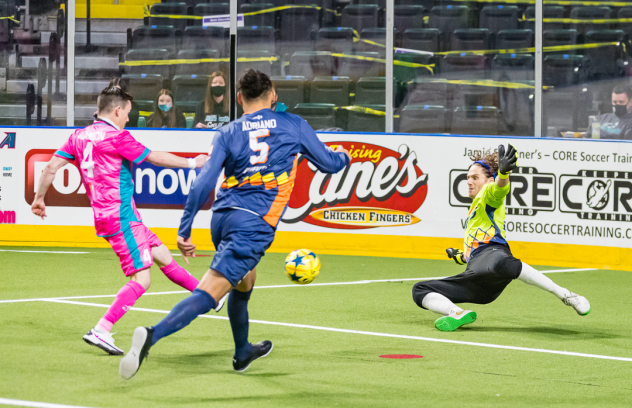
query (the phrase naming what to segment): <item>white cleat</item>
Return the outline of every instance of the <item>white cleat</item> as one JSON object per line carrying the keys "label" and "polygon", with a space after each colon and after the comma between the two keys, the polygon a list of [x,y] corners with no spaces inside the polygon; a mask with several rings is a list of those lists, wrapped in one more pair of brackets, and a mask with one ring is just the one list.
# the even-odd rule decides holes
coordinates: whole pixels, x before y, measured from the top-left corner
{"label": "white cleat", "polygon": [[584,316],[588,314],[591,309],[589,301],[584,297],[571,292],[568,296],[563,299],[564,304],[568,306],[572,306],[576,312],[580,315]]}
{"label": "white cleat", "polygon": [[220,311],[223,307],[226,301],[229,294],[227,294],[221,298],[218,302],[214,310],[216,311],[214,312],[220,312]]}
{"label": "white cleat", "polygon": [[91,345],[99,348],[111,355],[122,355],[124,354],[123,350],[115,346],[115,342],[112,336],[112,334],[93,328],[87,334],[83,336],[83,340],[87,343]]}

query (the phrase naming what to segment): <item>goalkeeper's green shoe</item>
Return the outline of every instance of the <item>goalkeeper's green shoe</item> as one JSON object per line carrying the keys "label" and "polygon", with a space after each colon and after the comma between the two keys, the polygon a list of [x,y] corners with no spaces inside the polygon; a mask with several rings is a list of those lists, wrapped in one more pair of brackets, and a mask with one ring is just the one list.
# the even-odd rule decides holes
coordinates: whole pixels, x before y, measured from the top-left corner
{"label": "goalkeeper's green shoe", "polygon": [[440,318],[435,321],[435,326],[438,330],[443,331],[453,331],[464,325],[472,323],[476,321],[477,316],[474,311],[464,310],[459,312],[451,312],[448,316],[444,316]]}

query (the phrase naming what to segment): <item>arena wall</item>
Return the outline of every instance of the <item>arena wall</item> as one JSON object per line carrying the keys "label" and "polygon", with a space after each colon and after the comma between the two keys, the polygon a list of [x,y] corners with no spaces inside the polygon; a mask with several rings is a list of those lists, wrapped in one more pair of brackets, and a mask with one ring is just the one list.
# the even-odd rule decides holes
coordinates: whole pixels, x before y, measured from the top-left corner
{"label": "arena wall", "polygon": [[[471,155],[477,151],[493,152],[500,143],[512,142],[520,153],[520,171],[512,176],[512,190],[506,202],[507,212],[505,222],[507,237],[516,256],[531,264],[632,270],[632,144],[620,141],[570,139],[388,134],[320,133],[321,139],[331,146],[341,144],[355,156],[350,167],[337,175],[327,176],[318,172],[306,161],[299,159],[294,191],[271,251],[286,252],[299,247],[307,247],[318,253],[445,259],[445,247],[461,247],[469,205],[465,176]],[[0,210],[8,216],[0,216],[0,245],[106,247],[108,243],[94,235],[92,213],[76,167],[70,165],[60,171],[47,197],[47,218],[42,221],[29,211],[36,185],[44,165],[73,130],[68,128],[8,128],[0,128],[0,139],[9,140],[0,150]],[[175,248],[176,234],[184,203],[195,174],[187,169],[161,169],[145,163],[132,171],[136,185],[135,199],[145,223],[170,247]],[[208,151],[214,133],[203,131],[133,130],[133,135],[150,148],[190,156]],[[208,228],[212,214],[209,202],[195,219],[193,239],[200,249],[213,249]]]}

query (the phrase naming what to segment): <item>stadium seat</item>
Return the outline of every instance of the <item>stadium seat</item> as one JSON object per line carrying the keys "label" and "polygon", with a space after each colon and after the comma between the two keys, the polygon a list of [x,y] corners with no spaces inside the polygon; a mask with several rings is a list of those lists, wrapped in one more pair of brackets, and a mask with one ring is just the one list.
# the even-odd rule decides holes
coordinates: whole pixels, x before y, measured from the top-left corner
{"label": "stadium seat", "polygon": [[584,86],[574,86],[567,88],[560,88],[546,89],[543,93],[543,122],[548,136],[560,136],[559,131],[577,131],[583,122],[583,128],[587,126],[588,109],[592,107],[592,98],[589,89]]}
{"label": "stadium seat", "polygon": [[[369,113],[365,113],[354,111],[348,111],[347,122],[345,129],[346,131],[355,132],[385,132],[385,115]],[[377,104],[375,105],[362,105],[362,107],[381,112],[385,112],[385,104]]]}
{"label": "stadium seat", "polygon": [[[589,48],[584,51],[585,56],[590,59],[590,74],[593,79],[598,80],[606,78],[619,77],[625,73],[624,66],[624,61],[625,57],[622,45],[614,45],[612,46],[605,46],[594,48]],[[598,31],[590,31],[585,34],[585,43],[600,43],[617,42],[623,45],[627,35],[621,30],[600,30]]]}
{"label": "stadium seat", "polygon": [[299,51],[292,55],[289,68],[290,75],[297,75],[304,76],[307,81],[310,81],[317,76],[331,76],[333,71],[333,58],[330,52],[320,51],[311,52],[309,51]]}
{"label": "stadium seat", "polygon": [[499,92],[500,88],[495,86],[484,86],[474,85],[458,84],[453,86],[454,92],[452,102],[452,106],[491,106],[498,107],[500,106],[499,99]]}
{"label": "stadium seat", "polygon": [[[0,19],[0,49],[11,49],[11,40],[10,21],[7,19]],[[8,5],[4,2],[0,2],[0,16],[8,16]]]}
{"label": "stadium seat", "polygon": [[183,33],[182,48],[185,49],[214,49],[220,51],[220,57],[228,57],[230,43],[228,30],[221,27],[214,27],[188,26]]}
{"label": "stadium seat", "polygon": [[[570,19],[611,19],[611,11],[610,7],[604,6],[576,6],[571,10]],[[597,30],[606,30],[610,28],[610,24],[580,23],[570,24],[570,28],[576,29],[580,38],[583,38],[587,32]]]}
{"label": "stadium seat", "polygon": [[[132,49],[125,56],[125,61],[143,61],[166,60],[170,60],[170,53],[165,49]],[[169,79],[172,74],[170,65],[148,65],[134,66],[125,66],[125,72],[131,74],[155,74],[159,75],[164,79]]]}
{"label": "stadium seat", "polygon": [[[617,16],[618,19],[628,19],[632,18],[632,6],[625,7],[621,7],[618,11]],[[628,36],[630,38],[632,38],[632,24],[628,23],[619,23],[617,28],[624,31]]]}
{"label": "stadium seat", "polygon": [[586,82],[587,73],[586,72],[586,60],[584,56],[564,54],[565,55],[546,55],[543,61],[543,84],[551,86],[562,87],[582,84]]}
{"label": "stadium seat", "polygon": [[271,54],[276,54],[275,37],[274,27],[266,26],[246,26],[237,28],[237,44],[238,50],[245,51],[259,51],[257,50],[267,51]]}
{"label": "stadium seat", "polygon": [[333,53],[352,53],[355,49],[353,40],[354,36],[353,29],[349,27],[336,27],[332,28],[321,28],[317,33],[317,35],[315,47],[316,51],[325,51]]}
{"label": "stadium seat", "polygon": [[271,60],[267,60],[257,61],[257,59],[270,59],[276,56],[265,50],[255,51],[247,51],[237,49],[237,55],[238,59],[237,64],[237,72],[240,73],[248,69],[258,70],[269,76],[272,76],[278,73],[276,67],[277,65],[275,61]]}
{"label": "stadium seat", "polygon": [[534,57],[530,54],[497,54],[492,61],[492,79],[496,81],[519,82],[534,80]]}
{"label": "stadium seat", "polygon": [[171,56],[175,56],[177,52],[175,30],[173,26],[157,26],[140,26],[133,30],[132,39],[132,43],[130,49],[166,49]]}
{"label": "stadium seat", "polygon": [[492,6],[486,6],[481,9],[479,27],[482,28],[487,28],[490,32],[494,42],[498,33],[500,30],[514,30],[519,28],[518,21],[519,13],[519,9],[517,6],[505,5],[496,5]]}
{"label": "stadium seat", "polygon": [[484,28],[478,29],[458,29],[453,32],[451,36],[451,50],[458,50],[467,51],[470,50],[485,50],[490,49],[490,33],[488,29]]}
{"label": "stadium seat", "polygon": [[294,109],[294,113],[302,117],[314,130],[335,128],[336,124],[335,104],[322,104],[302,103],[296,105]]}
{"label": "stadium seat", "polygon": [[177,106],[186,113],[195,113],[196,109],[200,102],[204,100],[206,96],[207,86],[209,75],[178,75],[173,78],[171,88],[173,92],[174,98]]}
{"label": "stadium seat", "polygon": [[[187,15],[187,4],[183,2],[176,2],[172,3],[156,3],[152,5],[150,13],[153,15]],[[165,17],[149,17],[149,25],[171,25],[177,30],[184,30],[188,20],[184,19],[173,19]]]}
{"label": "stadium seat", "polygon": [[434,28],[442,31],[441,42],[442,50],[447,52],[450,42],[450,34],[457,29],[461,29],[468,28],[469,22],[469,8],[466,6],[456,6],[448,5],[446,6],[436,6],[431,9],[429,19],[429,28]]}
{"label": "stadium seat", "polygon": [[385,86],[386,82],[385,77],[363,77],[357,81],[355,91],[355,105],[385,105],[386,91]]}
{"label": "stadium seat", "polygon": [[278,96],[278,101],[285,104],[290,112],[294,113],[294,109],[297,104],[304,103],[305,99],[305,78],[301,76],[291,76],[275,76],[271,77],[271,80]]}
{"label": "stadium seat", "polygon": [[[362,30],[360,34],[361,39],[370,41],[384,45],[386,42],[386,28],[367,28]],[[381,59],[385,57],[386,48],[371,44],[360,41],[356,43],[356,47],[357,51],[362,52],[377,52]],[[394,29],[394,40],[397,36],[397,31],[398,30]]]}
{"label": "stadium seat", "polygon": [[160,90],[163,89],[163,79],[160,75],[154,74],[123,74],[121,78],[126,78],[129,82],[129,92],[134,98],[134,102],[138,103],[139,110],[152,112],[154,108],[154,102]]}
{"label": "stadium seat", "polygon": [[[551,47],[569,45],[575,45],[579,42],[577,40],[578,34],[576,29],[558,29],[556,30],[544,30],[542,37],[543,47]],[[553,51],[547,51],[544,55],[563,54],[573,55],[578,52],[574,48],[569,50]]]}
{"label": "stadium seat", "polygon": [[[280,33],[280,48],[282,53],[291,55],[295,52],[301,50],[312,50],[314,46],[314,41],[319,28],[319,10],[311,8],[292,8],[279,11],[281,28]],[[351,32],[351,43],[353,36]]]}
{"label": "stadium seat", "polygon": [[519,29],[517,30],[503,30],[499,31],[496,37],[496,49],[511,49],[528,48],[534,46],[534,31],[527,29]]}
{"label": "stadium seat", "polygon": [[459,54],[454,54],[446,55],[441,61],[441,68],[442,76],[457,79],[484,79],[486,75],[485,69],[486,67],[484,55],[475,55],[464,53]]}
{"label": "stadium seat", "polygon": [[498,135],[498,108],[489,106],[468,106],[466,107],[458,107],[453,111],[451,133],[456,134],[491,135]]}
{"label": "stadium seat", "polygon": [[[564,7],[560,6],[554,6],[544,5],[542,11],[543,9],[543,19],[560,19],[564,18]],[[563,29],[563,23],[559,22],[552,23],[548,22],[543,22],[543,30]],[[528,6],[525,12],[525,17],[527,20],[531,20],[535,19],[535,6]],[[535,32],[535,21],[525,21],[524,27],[531,30]]]}
{"label": "stadium seat", "polygon": [[521,136],[532,136],[534,127],[534,99],[535,89],[522,89],[500,88],[499,93],[500,110],[503,114],[499,119],[499,125],[503,127],[502,134]]}
{"label": "stadium seat", "polygon": [[402,33],[409,29],[418,29],[424,27],[424,16],[426,11],[424,7],[420,5],[396,5],[394,8],[394,26],[398,31]]}
{"label": "stadium seat", "polygon": [[[209,75],[214,72],[220,70],[220,62],[197,62],[199,63],[185,64],[179,64],[175,66],[175,75]],[[206,49],[193,49],[189,50],[182,50],[178,52],[177,59],[219,59],[220,55],[219,51]]]}
{"label": "stadium seat", "polygon": [[402,48],[431,52],[439,52],[441,49],[441,44],[440,40],[441,36],[441,31],[435,28],[427,29],[409,29],[404,32],[402,40]]}
{"label": "stadium seat", "polygon": [[377,5],[369,4],[363,4],[361,5],[349,5],[344,8],[342,12],[341,23],[341,27],[351,27],[359,33],[366,28],[374,28],[378,27],[378,12],[379,8]]}
{"label": "stadium seat", "polygon": [[274,8],[274,4],[270,3],[256,3],[252,4],[243,4],[240,8],[240,12],[244,14],[244,26],[264,26],[275,27],[276,21],[276,13],[272,12],[260,13],[252,15],[246,15],[249,13],[257,12]]}
{"label": "stadium seat", "polygon": [[[204,16],[225,15],[230,14],[230,4],[227,2],[223,3],[211,3],[209,4],[205,3],[197,4],[194,9],[194,15],[199,16]],[[194,20],[194,24],[199,26],[203,24],[202,20]]]}
{"label": "stadium seat", "polygon": [[[200,1],[200,0],[181,0],[180,2],[184,3],[188,6],[186,7],[196,7],[194,6],[201,2]],[[173,0],[161,0],[161,1],[163,4],[167,4],[173,2]],[[213,2],[213,0],[210,1]]]}
{"label": "stadium seat", "polygon": [[[428,68],[420,67],[412,67],[403,65],[399,65],[395,62],[393,69],[395,82],[408,82],[420,76],[426,76],[433,75],[434,71],[434,67],[431,72]],[[427,65],[436,64],[437,58],[428,55],[413,53],[398,52],[394,54],[394,60],[403,62],[404,63],[409,63]]]}
{"label": "stadium seat", "polygon": [[405,105],[423,104],[432,105],[438,105],[443,106],[449,109],[452,102],[452,95],[454,87],[449,84],[446,79],[436,78],[417,78],[409,84],[405,101]]}
{"label": "stadium seat", "polygon": [[[362,52],[343,58],[338,58],[337,69],[336,75],[350,77],[354,81],[356,81],[361,77],[370,76],[378,76],[383,75],[384,68],[384,64],[374,60],[379,59],[379,54],[376,52]],[[353,57],[360,57],[361,59]]]}
{"label": "stadium seat", "polygon": [[444,107],[436,105],[426,105],[417,104],[413,105],[407,105],[400,111],[399,132],[406,133],[445,133],[445,122],[446,116]]}
{"label": "stadium seat", "polygon": [[339,106],[346,106],[350,104],[349,99],[350,85],[351,81],[349,77],[335,76],[331,77],[316,77],[310,84],[310,88],[309,99],[310,103],[330,103]]}

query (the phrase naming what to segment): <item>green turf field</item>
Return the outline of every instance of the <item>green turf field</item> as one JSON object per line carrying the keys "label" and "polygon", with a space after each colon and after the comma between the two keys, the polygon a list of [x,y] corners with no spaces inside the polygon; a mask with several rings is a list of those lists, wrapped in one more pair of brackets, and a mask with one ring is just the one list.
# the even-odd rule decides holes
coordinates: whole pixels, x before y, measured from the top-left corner
{"label": "green turf field", "polygon": [[[284,254],[268,254],[259,265],[257,286],[291,285],[256,289],[250,302],[250,341],[270,340],[275,344],[270,356],[256,361],[243,375],[232,371],[233,342],[225,309],[214,318],[198,318],[188,327],[156,344],[135,378],[126,382],[118,377],[119,359],[85,344],[81,338],[101,317],[114,296],[63,300],[82,304],[41,301],[0,303],[0,398],[92,407],[192,407],[196,406],[249,407],[361,406],[366,407],[475,407],[500,406],[611,407],[632,405],[632,317],[632,273],[623,271],[576,271],[548,275],[559,284],[590,299],[593,310],[582,318],[552,295],[520,282],[513,282],[496,302],[487,306],[470,305],[479,315],[478,322],[452,333],[438,332],[432,324],[438,316],[418,308],[411,299],[413,281],[359,283],[346,285],[315,285],[321,283],[437,277],[459,273],[463,268],[447,261],[321,255],[322,271],[313,285],[293,286],[283,273]],[[126,281],[111,249],[5,247],[1,250],[69,251],[90,253],[78,254],[0,252],[0,300],[108,295],[114,295]],[[134,327],[156,324],[186,293],[144,295],[135,306],[153,311],[131,310],[114,328],[118,346],[128,351]],[[182,290],[167,280],[155,266],[150,293]],[[211,257],[195,258],[187,269],[200,279],[207,268]],[[379,358],[386,354],[418,354],[424,358],[404,360]],[[482,347],[491,345],[512,346],[531,350]],[[542,271],[562,268],[535,266]],[[562,350],[580,355],[554,353]],[[605,360],[594,355],[619,358]]]}

